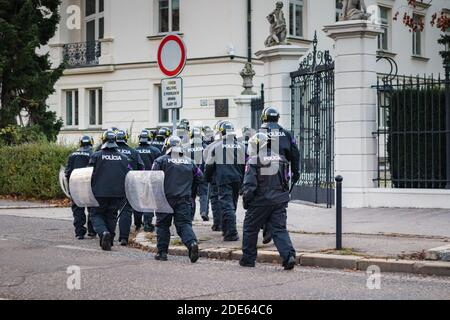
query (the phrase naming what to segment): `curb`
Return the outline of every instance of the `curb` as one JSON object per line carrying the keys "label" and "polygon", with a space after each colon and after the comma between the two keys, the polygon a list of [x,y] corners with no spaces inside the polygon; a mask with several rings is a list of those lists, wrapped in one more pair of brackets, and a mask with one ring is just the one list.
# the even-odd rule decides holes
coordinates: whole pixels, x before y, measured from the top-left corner
{"label": "curb", "polygon": [[[400,273],[405,273],[440,276],[450,276],[450,263],[446,262],[423,261],[405,260],[364,258],[357,256],[350,256],[314,253],[297,252],[296,261],[298,266],[350,270],[367,271],[368,267],[375,266],[379,267],[381,272]],[[220,248],[207,248],[198,250],[200,257],[211,259],[232,261],[239,260],[242,256],[242,250]],[[281,260],[277,251],[271,251],[258,250],[257,263],[281,264]],[[131,240],[134,245],[139,248],[148,250],[149,252],[156,253],[157,249],[155,244],[147,240],[143,234],[139,234],[136,238]],[[182,256],[187,256],[188,252],[187,248],[179,246],[169,246],[169,255]]]}

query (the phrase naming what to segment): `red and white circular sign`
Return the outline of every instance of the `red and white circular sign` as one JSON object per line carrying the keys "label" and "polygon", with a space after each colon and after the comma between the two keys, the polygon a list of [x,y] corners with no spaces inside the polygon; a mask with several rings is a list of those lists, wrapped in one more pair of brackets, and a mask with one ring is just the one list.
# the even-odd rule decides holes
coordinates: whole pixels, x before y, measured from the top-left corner
{"label": "red and white circular sign", "polygon": [[186,63],[186,48],[184,43],[182,39],[177,35],[172,34],[167,36],[162,40],[158,49],[158,53],[157,58],[159,67],[162,72],[168,77],[175,77],[181,73]]}

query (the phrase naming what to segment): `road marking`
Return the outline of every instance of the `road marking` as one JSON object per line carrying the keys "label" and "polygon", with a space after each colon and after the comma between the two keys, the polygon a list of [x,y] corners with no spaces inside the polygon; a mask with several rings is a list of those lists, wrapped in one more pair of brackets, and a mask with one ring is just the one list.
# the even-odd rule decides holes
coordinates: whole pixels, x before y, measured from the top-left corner
{"label": "road marking", "polygon": [[102,252],[101,250],[85,248],[81,247],[66,245],[58,245],[60,246],[56,246],[56,248],[66,249],[73,250],[83,251],[96,252]]}

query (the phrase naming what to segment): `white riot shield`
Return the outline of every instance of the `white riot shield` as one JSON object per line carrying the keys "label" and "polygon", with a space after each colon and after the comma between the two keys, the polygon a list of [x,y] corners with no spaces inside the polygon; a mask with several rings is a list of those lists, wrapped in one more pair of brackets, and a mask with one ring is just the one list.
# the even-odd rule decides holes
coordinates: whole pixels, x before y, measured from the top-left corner
{"label": "white riot shield", "polygon": [[71,198],[69,190],[69,184],[68,180],[65,175],[65,167],[61,166],[61,168],[59,172],[59,181],[61,189],[66,196],[67,196],[70,200]]}
{"label": "white riot shield", "polygon": [[78,207],[98,207],[99,205],[93,193],[91,185],[91,180],[93,171],[93,167],[87,167],[89,168],[74,169],[70,177],[69,186],[71,195],[74,202]]}
{"label": "white riot shield", "polygon": [[133,209],[139,212],[151,212],[155,211],[159,213],[173,213],[173,210],[167,201],[164,190],[164,171],[130,171],[127,175],[125,181],[125,188],[127,199]]}

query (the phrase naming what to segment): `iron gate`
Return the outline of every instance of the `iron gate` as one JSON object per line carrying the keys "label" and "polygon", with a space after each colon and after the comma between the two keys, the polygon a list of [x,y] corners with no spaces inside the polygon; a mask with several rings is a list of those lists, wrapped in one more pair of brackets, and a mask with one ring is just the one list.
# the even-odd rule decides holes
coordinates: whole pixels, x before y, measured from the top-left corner
{"label": "iron gate", "polygon": [[328,51],[317,51],[317,35],[315,35],[313,43],[313,50],[301,63],[298,70],[291,73],[291,99],[292,103],[291,118],[291,127],[294,135],[299,143],[301,172],[300,179],[292,194],[293,198],[309,202],[325,204],[330,208],[334,202],[334,123],[334,63]]}
{"label": "iron gate", "polygon": [[261,84],[261,92],[260,97],[252,99],[251,104],[251,125],[252,129],[256,130],[256,131],[260,129],[261,125],[261,116],[264,109],[264,102],[265,104],[264,98],[265,100],[264,93],[264,84]]}

